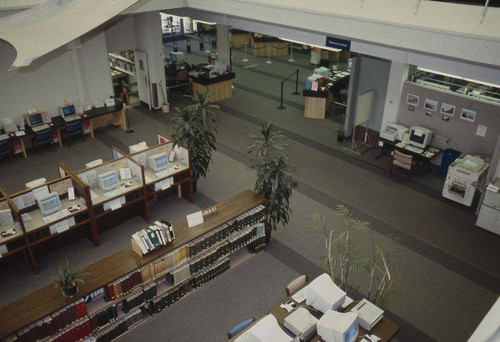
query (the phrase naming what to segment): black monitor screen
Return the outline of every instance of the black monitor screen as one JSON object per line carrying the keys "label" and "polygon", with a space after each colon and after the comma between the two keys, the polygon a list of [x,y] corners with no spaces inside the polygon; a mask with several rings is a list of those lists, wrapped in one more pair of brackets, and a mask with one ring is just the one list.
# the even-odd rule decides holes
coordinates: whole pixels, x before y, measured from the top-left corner
{"label": "black monitor screen", "polygon": [[37,125],[41,123],[42,123],[42,118],[41,113],[34,113],[29,115],[29,121],[31,125],[32,126]]}
{"label": "black monitor screen", "polygon": [[63,107],[62,108],[63,114],[66,116],[75,114],[75,110],[74,105],[68,105]]}
{"label": "black monitor screen", "polygon": [[176,54],[171,52],[170,55],[170,57],[171,61],[175,62],[177,61],[177,57]]}

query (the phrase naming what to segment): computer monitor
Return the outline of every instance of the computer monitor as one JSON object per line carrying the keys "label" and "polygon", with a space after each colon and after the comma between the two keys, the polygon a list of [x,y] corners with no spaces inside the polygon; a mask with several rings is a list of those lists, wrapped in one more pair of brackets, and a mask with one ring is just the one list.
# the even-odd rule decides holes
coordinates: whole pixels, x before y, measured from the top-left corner
{"label": "computer monitor", "polygon": [[432,139],[433,135],[433,131],[429,129],[423,127],[415,126],[410,127],[409,144],[423,149],[427,147],[430,143]]}
{"label": "computer monitor", "polygon": [[39,196],[36,200],[39,207],[43,215],[48,215],[57,211],[61,208],[61,205],[59,197],[57,192],[53,192],[51,193],[47,193],[49,194]]}
{"label": "computer monitor", "polygon": [[313,306],[315,309],[324,313],[329,310],[335,310],[341,306],[345,302],[346,293],[333,283],[332,278],[327,274],[325,273],[313,280],[306,288],[306,304]]}
{"label": "computer monitor", "polygon": [[357,314],[353,312],[343,313],[337,312],[329,309],[320,319],[316,324],[317,330],[317,334],[326,342],[352,342],[356,340],[358,336],[358,327]]}
{"label": "computer monitor", "polygon": [[149,156],[148,157],[148,164],[151,169],[156,172],[164,169],[167,167],[168,163],[167,155],[164,153],[161,153]]}
{"label": "computer monitor", "polygon": [[174,52],[170,52],[170,54],[169,52],[170,58],[172,62],[176,62],[177,60],[177,56]]}
{"label": "computer monitor", "polygon": [[72,115],[76,114],[75,108],[74,105],[70,104],[61,107],[61,114],[63,117]]}
{"label": "computer monitor", "polygon": [[119,185],[118,176],[116,172],[117,171],[108,171],[97,176],[98,183],[100,187],[103,191],[107,191],[111,190],[115,188]]}
{"label": "computer monitor", "polygon": [[43,123],[43,119],[41,113],[39,112],[37,113],[31,113],[27,115],[27,121],[28,125],[32,126],[32,127]]}

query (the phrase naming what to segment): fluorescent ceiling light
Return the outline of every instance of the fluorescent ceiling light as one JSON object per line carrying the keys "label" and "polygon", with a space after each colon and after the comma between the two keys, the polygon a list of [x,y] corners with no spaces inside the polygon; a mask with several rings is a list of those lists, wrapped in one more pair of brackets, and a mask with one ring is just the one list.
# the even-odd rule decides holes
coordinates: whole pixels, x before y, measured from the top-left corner
{"label": "fluorescent ceiling light", "polygon": [[419,67],[417,67],[417,69],[423,71],[440,75],[447,76],[454,78],[460,79],[484,85],[500,88],[500,85],[493,84],[481,81],[471,79],[462,77],[460,76],[449,74],[428,69]]}
{"label": "fluorescent ceiling light", "polygon": [[280,37],[279,39],[286,41],[303,45],[307,45],[315,47],[322,49],[327,50],[338,52],[343,51],[340,49],[330,48],[328,47],[320,46],[308,43],[306,43],[289,39]]}

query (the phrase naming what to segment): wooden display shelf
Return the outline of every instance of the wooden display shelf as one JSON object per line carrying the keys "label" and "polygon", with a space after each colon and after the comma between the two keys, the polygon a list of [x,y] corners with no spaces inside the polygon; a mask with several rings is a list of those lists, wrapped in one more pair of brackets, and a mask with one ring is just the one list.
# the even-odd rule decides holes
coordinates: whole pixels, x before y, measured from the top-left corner
{"label": "wooden display shelf", "polygon": [[189,228],[186,219],[174,225],[176,239],[171,243],[153,252],[142,257],[138,256],[130,247],[124,249],[93,264],[86,267],[81,271],[90,273],[84,278],[85,283],[81,285],[78,297],[69,299],[62,296],[60,289],[55,288],[52,284],[5,306],[0,309],[0,337],[4,337],[26,326],[87,295],[125,275],[184,245],[194,239],[244,213],[266,202],[265,198],[249,190],[248,190],[217,204],[218,210],[217,214],[205,218],[205,223]]}

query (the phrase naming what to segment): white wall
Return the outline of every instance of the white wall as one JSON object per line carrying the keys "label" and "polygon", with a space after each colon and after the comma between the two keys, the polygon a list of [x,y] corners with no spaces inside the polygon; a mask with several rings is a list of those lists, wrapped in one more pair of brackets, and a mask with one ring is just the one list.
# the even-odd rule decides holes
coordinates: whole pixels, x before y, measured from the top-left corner
{"label": "white wall", "polygon": [[387,88],[384,110],[381,125],[379,128],[375,128],[376,130],[380,130],[385,126],[387,122],[396,122],[397,120],[402,87],[404,82],[408,77],[409,69],[409,65],[396,61],[392,61],[391,64],[390,71]]}
{"label": "white wall", "polygon": [[97,100],[104,100],[113,94],[110,72],[107,60],[105,39],[103,32],[97,32],[87,36],[82,41],[64,46],[34,61],[32,65],[11,71],[0,78],[0,118],[10,117],[14,118],[25,113],[31,108],[48,112],[53,116],[59,115],[59,107],[62,101],[66,100],[72,103],[79,103]]}
{"label": "white wall", "polygon": [[135,29],[134,16],[126,17],[125,18],[114,24],[106,29],[105,34],[107,47],[107,51],[110,53],[136,49],[137,43],[136,44]]}

